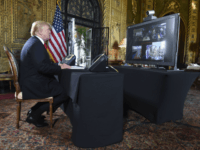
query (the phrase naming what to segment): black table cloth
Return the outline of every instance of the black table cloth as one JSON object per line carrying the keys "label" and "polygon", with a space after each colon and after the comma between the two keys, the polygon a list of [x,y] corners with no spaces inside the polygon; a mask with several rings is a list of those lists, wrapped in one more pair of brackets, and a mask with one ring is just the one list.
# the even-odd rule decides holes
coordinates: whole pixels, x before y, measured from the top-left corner
{"label": "black table cloth", "polygon": [[123,137],[123,100],[123,74],[117,73],[95,73],[79,70],[69,70],[67,69],[62,71],[61,75],[59,76],[59,80],[64,89],[67,93],[71,99],[68,104],[66,103],[61,106],[64,112],[68,115],[73,126],[72,135],[72,140],[75,145],[79,147],[100,147],[116,143],[121,141]]}
{"label": "black table cloth", "polygon": [[159,124],[169,121],[174,121],[180,119],[182,119],[183,115],[183,111],[184,103],[186,96],[191,86],[194,81],[200,74],[196,72],[190,72],[178,71],[166,70],[150,69],[136,68],[129,66],[119,66],[115,67],[119,72],[124,74],[124,99],[125,105],[129,107],[142,115],[154,123]]}

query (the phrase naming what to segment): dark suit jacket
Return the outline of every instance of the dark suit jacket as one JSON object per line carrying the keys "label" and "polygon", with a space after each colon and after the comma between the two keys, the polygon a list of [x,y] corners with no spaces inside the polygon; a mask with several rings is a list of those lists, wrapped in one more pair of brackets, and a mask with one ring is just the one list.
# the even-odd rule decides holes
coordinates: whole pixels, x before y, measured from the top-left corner
{"label": "dark suit jacket", "polygon": [[60,84],[58,83],[54,77],[55,74],[59,74],[61,71],[61,67],[51,62],[48,54],[44,46],[40,40],[37,37],[33,36],[32,37],[28,39],[28,40],[23,47],[21,52],[20,63],[20,79],[19,79],[21,91],[23,92],[23,99],[29,99],[34,98],[32,99],[39,98],[44,98],[52,96],[56,96],[62,92],[62,88]]}

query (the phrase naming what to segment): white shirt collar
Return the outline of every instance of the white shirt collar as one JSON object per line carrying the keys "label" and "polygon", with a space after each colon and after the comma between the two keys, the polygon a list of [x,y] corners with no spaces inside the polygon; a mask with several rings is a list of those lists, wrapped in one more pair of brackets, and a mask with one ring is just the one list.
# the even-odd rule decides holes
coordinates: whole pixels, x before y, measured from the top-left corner
{"label": "white shirt collar", "polygon": [[43,44],[44,46],[44,42],[43,39],[36,35],[35,35]]}

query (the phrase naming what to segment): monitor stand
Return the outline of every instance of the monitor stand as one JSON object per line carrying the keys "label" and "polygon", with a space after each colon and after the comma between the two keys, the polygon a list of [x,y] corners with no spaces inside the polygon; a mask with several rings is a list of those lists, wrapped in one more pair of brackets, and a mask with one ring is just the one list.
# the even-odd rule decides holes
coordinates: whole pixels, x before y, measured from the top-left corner
{"label": "monitor stand", "polygon": [[169,70],[169,66],[162,66],[156,65],[156,68],[159,69],[165,70]]}
{"label": "monitor stand", "polygon": [[146,69],[151,69],[164,70],[169,70],[169,66],[162,66],[162,67],[158,65],[155,65],[155,68],[147,67],[141,67],[143,66],[137,68]]}
{"label": "monitor stand", "polygon": [[[135,68],[146,69],[151,69],[164,70],[177,71],[179,70],[176,65],[175,65],[173,69],[170,69],[169,66],[163,66],[155,65],[155,68],[147,67],[142,67],[142,65],[134,66],[135,65],[131,66]],[[124,66],[129,66],[127,65],[126,65]]]}

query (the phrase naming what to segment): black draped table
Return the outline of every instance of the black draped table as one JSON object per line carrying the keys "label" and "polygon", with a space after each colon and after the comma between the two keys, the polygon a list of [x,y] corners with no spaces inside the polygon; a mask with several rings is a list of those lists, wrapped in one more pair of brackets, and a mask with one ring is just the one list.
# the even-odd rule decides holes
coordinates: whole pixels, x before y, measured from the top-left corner
{"label": "black draped table", "polygon": [[115,67],[119,72],[124,74],[124,99],[125,105],[134,110],[148,119],[153,123],[160,124],[169,121],[175,121],[179,119],[182,119],[183,115],[183,111],[184,103],[185,99],[190,88],[195,79],[200,75],[200,72],[194,72],[176,71],[170,70],[135,68],[131,66],[119,66]]}
{"label": "black draped table", "polygon": [[61,75],[59,77],[59,81],[68,95],[71,99],[68,104],[66,103],[61,106],[63,110],[69,117],[73,127],[72,132],[72,140],[75,145],[79,147],[100,147],[116,143],[121,141],[123,137],[123,100],[123,74],[117,73],[108,72],[102,73],[94,73],[83,70],[75,70],[67,69],[62,71]]}

